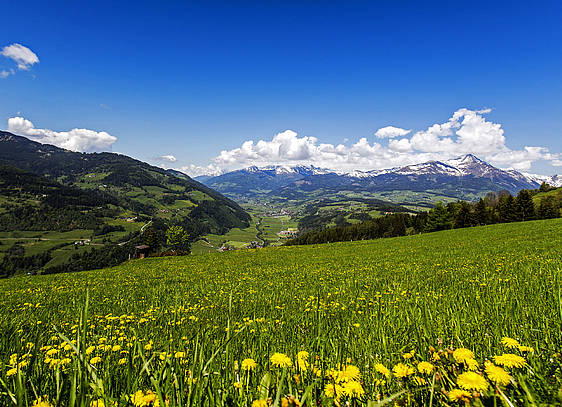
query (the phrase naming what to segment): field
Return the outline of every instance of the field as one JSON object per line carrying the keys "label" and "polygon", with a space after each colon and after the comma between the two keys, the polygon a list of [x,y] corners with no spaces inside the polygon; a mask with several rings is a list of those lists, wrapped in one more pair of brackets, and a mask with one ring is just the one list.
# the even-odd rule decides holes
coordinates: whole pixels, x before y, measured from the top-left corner
{"label": "field", "polygon": [[562,219],[452,230],[398,238],[302,247],[284,247],[131,261],[112,269],[61,275],[20,277],[0,281],[0,405],[28,406],[40,397],[45,406],[285,406],[466,405],[560,405],[562,401]]}

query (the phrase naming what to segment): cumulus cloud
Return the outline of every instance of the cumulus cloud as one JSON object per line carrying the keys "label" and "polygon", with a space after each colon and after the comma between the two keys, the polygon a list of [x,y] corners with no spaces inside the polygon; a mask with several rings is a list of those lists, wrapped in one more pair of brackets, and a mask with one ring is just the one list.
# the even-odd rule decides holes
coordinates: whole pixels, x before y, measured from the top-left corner
{"label": "cumulus cloud", "polygon": [[157,158],[160,161],[168,162],[172,163],[177,161],[176,157],[172,155],[163,155]]}
{"label": "cumulus cloud", "polygon": [[39,63],[39,59],[35,53],[30,49],[18,43],[16,43],[3,47],[0,54],[16,62],[18,70],[29,70],[34,64]]}
{"label": "cumulus cloud", "polygon": [[389,138],[400,137],[405,136],[411,132],[411,130],[408,130],[392,126],[387,126],[377,130],[374,135],[378,138]]}
{"label": "cumulus cloud", "polygon": [[13,117],[8,119],[8,131],[18,135],[24,136],[30,139],[41,143],[54,145],[68,150],[84,152],[105,151],[110,150],[117,138],[103,131],[99,132],[93,130],[76,128],[69,131],[65,131],[59,132],[47,129],[36,128],[32,122],[22,117]]}
{"label": "cumulus cloud", "polygon": [[548,148],[539,146],[525,146],[521,151],[508,148],[501,124],[490,121],[485,117],[492,109],[473,110],[464,108],[458,110],[446,122],[434,124],[409,136],[412,131],[392,126],[383,127],[375,132],[376,142],[363,138],[350,146],[346,143],[337,145],[318,142],[316,137],[298,135],[295,131],[287,130],[276,135],[271,140],[245,141],[240,147],[229,150],[224,150],[212,160],[216,166],[230,169],[253,165],[286,164],[290,165],[307,164],[338,170],[373,170],[419,163],[431,160],[445,160],[472,153],[500,167],[527,170],[536,160],[547,160],[555,165],[559,165],[562,155],[550,152]]}

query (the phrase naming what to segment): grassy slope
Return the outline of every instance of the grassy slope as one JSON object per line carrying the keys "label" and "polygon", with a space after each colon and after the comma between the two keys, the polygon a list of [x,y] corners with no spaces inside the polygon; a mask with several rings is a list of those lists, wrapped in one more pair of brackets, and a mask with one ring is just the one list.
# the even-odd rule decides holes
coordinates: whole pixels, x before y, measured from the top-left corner
{"label": "grassy slope", "polygon": [[[349,357],[358,366],[364,366],[374,359],[389,363],[400,361],[401,352],[415,349],[423,359],[429,346],[443,341],[444,345],[465,346],[475,351],[479,360],[502,352],[500,338],[508,335],[536,348],[536,356],[528,359],[533,369],[559,384],[543,381],[542,386],[560,386],[560,380],[545,373],[555,366],[548,359],[562,348],[562,314],[559,294],[562,275],[562,219],[551,220],[496,225],[380,240],[299,247],[286,247],[195,256],[132,261],[112,269],[53,276],[21,277],[0,281],[0,320],[3,327],[27,326],[38,318],[46,328],[51,324],[74,323],[87,288],[91,294],[91,311],[97,315],[132,315],[133,320],[149,315],[150,321],[137,327],[137,337],[154,340],[154,349],[176,350],[182,336],[193,338],[203,331],[206,335],[199,345],[206,356],[211,354],[217,342],[223,339],[229,313],[229,294],[233,302],[230,319],[235,331],[245,325],[243,318],[264,318],[263,322],[245,331],[232,342],[227,353],[214,362],[217,366],[252,356],[262,367],[272,352],[279,351],[293,355],[303,348],[334,365]],[[0,360],[4,361],[20,338],[15,334],[0,341]],[[182,306],[186,321],[171,327],[168,323],[176,316],[167,310]],[[25,302],[42,304],[39,308],[24,307]],[[189,315],[196,315],[197,321],[187,320]]]}

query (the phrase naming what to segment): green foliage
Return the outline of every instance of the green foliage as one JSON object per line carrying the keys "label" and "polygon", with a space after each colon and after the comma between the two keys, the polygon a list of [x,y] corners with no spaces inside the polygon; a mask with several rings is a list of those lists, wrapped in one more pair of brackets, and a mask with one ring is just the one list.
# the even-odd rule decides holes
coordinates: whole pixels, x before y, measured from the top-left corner
{"label": "green foliage", "polygon": [[176,225],[168,227],[166,234],[166,242],[167,246],[168,246],[174,250],[187,250],[189,241],[189,236],[184,230],[182,226]]}

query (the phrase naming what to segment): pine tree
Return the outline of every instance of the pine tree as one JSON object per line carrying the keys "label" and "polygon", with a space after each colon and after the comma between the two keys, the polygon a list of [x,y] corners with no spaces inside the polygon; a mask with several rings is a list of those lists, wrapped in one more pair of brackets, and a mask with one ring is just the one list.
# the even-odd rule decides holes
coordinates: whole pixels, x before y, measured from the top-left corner
{"label": "pine tree", "polygon": [[532,197],[528,190],[521,190],[518,194],[516,200],[516,205],[520,220],[525,221],[535,219],[536,215],[535,208]]}
{"label": "pine tree", "polygon": [[475,213],[474,218],[475,216],[475,220],[478,225],[485,225],[490,223],[489,219],[489,215],[487,209],[485,201],[481,198],[475,206],[474,209]]}

